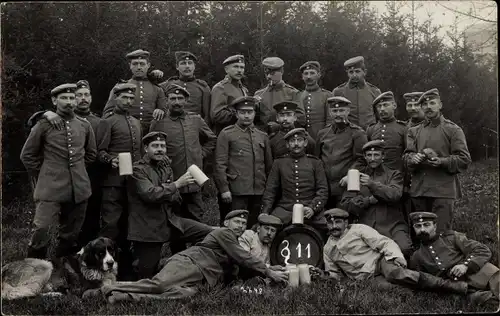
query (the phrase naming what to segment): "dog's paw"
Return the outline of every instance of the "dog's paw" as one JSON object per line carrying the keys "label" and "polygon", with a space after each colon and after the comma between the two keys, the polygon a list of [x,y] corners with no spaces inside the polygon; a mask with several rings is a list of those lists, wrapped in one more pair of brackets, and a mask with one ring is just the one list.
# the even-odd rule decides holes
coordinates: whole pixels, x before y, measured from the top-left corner
{"label": "dog's paw", "polygon": [[82,296],[82,299],[87,299],[96,297],[101,296],[101,292],[100,289],[89,289],[84,292]]}

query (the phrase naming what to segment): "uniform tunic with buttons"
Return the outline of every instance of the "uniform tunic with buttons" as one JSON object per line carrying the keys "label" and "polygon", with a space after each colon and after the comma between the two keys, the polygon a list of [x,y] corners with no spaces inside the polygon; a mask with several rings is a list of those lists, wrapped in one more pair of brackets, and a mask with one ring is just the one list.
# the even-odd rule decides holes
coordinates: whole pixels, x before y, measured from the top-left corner
{"label": "uniform tunic with buttons", "polygon": [[[404,176],[404,185],[403,189],[405,194],[408,192],[411,184],[411,172],[408,168],[407,163],[404,158],[404,155],[402,161],[403,159],[404,171],[405,171]],[[418,125],[423,122],[424,119],[414,120],[416,119],[410,118],[409,120],[405,121],[407,127],[405,137],[405,145],[406,143],[406,139],[408,134],[408,130],[412,127],[414,127]]]}
{"label": "uniform tunic with buttons", "polygon": [[[211,154],[215,148],[216,144],[217,138],[205,122],[200,115],[187,113],[185,112],[179,116],[171,116],[170,112],[161,120],[152,122],[150,128],[150,132],[157,131],[163,132],[167,134],[167,154],[171,160],[171,165],[174,175],[174,179],[177,179],[185,173],[188,167],[195,163],[201,170],[203,167],[203,158]],[[180,189],[181,193],[198,192],[201,188],[196,184],[192,184]],[[202,146],[200,139],[206,140]]]}
{"label": "uniform tunic with buttons", "polygon": [[387,121],[380,121],[369,126],[366,131],[368,141],[375,140],[382,140],[384,143],[384,154],[385,152],[384,164],[388,167],[395,170],[403,171],[403,161],[402,156],[406,146],[406,134],[407,130],[406,123],[393,118]]}
{"label": "uniform tunic with buttons", "polygon": [[[289,150],[286,145],[287,143],[284,137],[289,130],[282,129],[277,132],[270,135],[270,143],[272,155],[273,159],[277,159],[278,157],[283,156],[289,153]],[[307,140],[308,138],[308,144],[306,148],[306,153],[311,155],[315,155],[315,149],[316,143],[314,139],[308,134]]]}
{"label": "uniform tunic with buttons", "polygon": [[253,125],[244,129],[237,124],[226,127],[218,136],[216,149],[215,182],[220,193],[228,192],[229,191],[234,195],[260,195],[264,192],[267,176],[272,166],[272,158],[271,151],[267,134],[254,127]]}
{"label": "uniform tunic with buttons", "polygon": [[195,77],[180,77],[176,76],[168,79],[164,82],[158,85],[165,91],[166,91],[170,85],[175,84],[185,88],[190,94],[185,106],[185,110],[192,113],[198,114],[210,125],[209,121],[210,117],[210,112],[211,90],[207,83],[204,80],[198,79]]}
{"label": "uniform tunic with buttons", "polygon": [[321,129],[325,128],[327,124],[331,123],[331,120],[327,103],[327,99],[333,95],[333,93],[327,90],[320,88],[318,84],[312,87],[306,87],[306,89],[300,93],[300,100],[305,112],[305,122],[304,126],[309,134],[314,139],[316,139],[318,133]]}
{"label": "uniform tunic with buttons", "polygon": [[119,168],[112,168],[111,163],[112,159],[118,156],[119,153],[127,152],[131,153],[132,162],[138,161],[141,157],[141,146],[142,134],[140,121],[129,114],[121,111],[117,107],[112,115],[102,120],[98,127],[98,137],[99,141],[98,148],[98,155],[99,161],[106,165],[107,169],[102,170],[105,174],[102,181],[102,186],[107,187],[120,187],[125,185],[125,176],[119,176]]}
{"label": "uniform tunic with buttons", "polygon": [[91,186],[86,167],[96,159],[96,148],[95,135],[89,122],[75,116],[70,118],[63,118],[65,127],[61,130],[56,129],[45,119],[41,119],[32,129],[22,149],[20,158],[29,173],[37,180],[34,192],[34,201],[71,202],[80,203],[88,199],[91,194]]}
{"label": "uniform tunic with buttons", "polygon": [[128,240],[147,242],[165,242],[169,240],[170,236],[170,224],[182,231],[182,226],[179,222],[179,218],[172,211],[172,204],[179,202],[181,197],[174,183],[172,169],[170,165],[170,160],[166,157],[160,161],[154,161],[145,156],[133,165],[133,174],[127,182],[129,212],[128,225]]}
{"label": "uniform tunic with buttons", "polygon": [[[153,113],[155,109],[160,109],[166,112],[167,111],[167,107],[165,95],[163,89],[146,79],[137,78],[137,79],[132,78],[127,81],[128,83],[135,84],[137,87],[135,91],[135,98],[134,103],[130,110],[130,115],[138,119],[143,127],[143,132],[147,132],[149,129],[149,125],[153,118]],[[112,90],[103,111],[102,117],[105,118],[112,113],[116,105],[116,101]]]}
{"label": "uniform tunic with buttons", "polygon": [[338,127],[333,123],[326,128],[321,130],[318,134],[315,153],[317,157],[323,161],[327,177],[330,187],[330,195],[339,196],[344,192],[338,183],[347,173],[350,168],[356,168],[360,166],[366,165],[362,149],[363,146],[367,141],[366,133],[358,126],[350,123],[346,126]]}
{"label": "uniform tunic with buttons", "polygon": [[460,198],[460,186],[457,178],[457,174],[466,170],[471,162],[470,154],[468,150],[465,136],[461,128],[451,121],[445,118],[441,115],[436,122],[432,123],[428,120],[408,130],[407,141],[407,145],[404,158],[408,164],[411,159],[411,154],[419,152],[426,148],[432,148],[438,155],[438,157],[445,158],[443,164],[436,168],[423,163],[416,166],[411,167],[411,185],[409,193],[413,197],[456,198]]}
{"label": "uniform tunic with buttons", "polygon": [[227,106],[231,103],[231,102],[240,97],[248,95],[248,89],[238,80],[231,79],[227,74],[224,79],[213,86],[211,93],[211,108],[210,112],[211,118],[210,120],[214,128],[214,132],[218,135],[223,128],[236,123],[236,119],[235,110]]}
{"label": "uniform tunic with buttons", "polygon": [[492,254],[487,246],[474,240],[468,239],[464,234],[451,230],[436,235],[434,239],[424,243],[412,254],[409,264],[409,268],[445,278],[449,278],[448,273],[452,267],[459,264],[463,264],[468,266],[466,274],[459,278],[478,288],[483,288],[487,287],[488,282],[493,275],[499,271],[497,267],[489,263]]}
{"label": "uniform tunic with buttons", "polygon": [[[401,231],[408,233],[408,229],[402,212],[400,206],[400,201],[402,194],[403,177],[400,171],[391,169],[383,165],[381,165],[375,170],[368,166],[360,169],[361,172],[371,176],[372,182],[369,186],[360,186],[360,192],[345,192],[340,205],[344,209],[353,214],[359,217],[359,223],[367,225],[375,229],[383,235],[393,239],[396,232]],[[364,207],[353,202],[353,198],[359,197],[368,198],[372,195],[379,201],[375,204],[371,204],[367,203]]]}
{"label": "uniform tunic with buttons", "polygon": [[374,99],[382,92],[375,86],[370,83],[365,81],[358,84],[354,84],[349,82],[344,83],[333,90],[333,96],[341,96],[346,98],[351,101],[350,108],[350,112],[348,118],[350,122],[361,127],[361,128],[366,129],[371,124],[375,123],[376,119],[372,104]]}
{"label": "uniform tunic with buttons", "polygon": [[270,213],[276,207],[280,207],[291,212],[294,204],[302,204],[313,209],[312,210],[317,214],[323,211],[324,206],[328,198],[328,185],[321,160],[313,156],[304,154],[298,155],[289,155],[276,159],[274,162],[266,184],[266,189],[262,198],[263,212]]}
{"label": "uniform tunic with buttons", "polygon": [[262,89],[256,91],[254,96],[260,98],[257,111],[258,117],[256,117],[256,125],[262,130],[267,130],[267,124],[270,122],[276,122],[276,111],[272,108],[276,104],[285,101],[294,101],[298,103],[297,116],[299,125],[303,126],[305,121],[304,116],[304,110],[303,105],[299,103],[299,90],[287,84],[283,80],[275,85],[268,85]]}

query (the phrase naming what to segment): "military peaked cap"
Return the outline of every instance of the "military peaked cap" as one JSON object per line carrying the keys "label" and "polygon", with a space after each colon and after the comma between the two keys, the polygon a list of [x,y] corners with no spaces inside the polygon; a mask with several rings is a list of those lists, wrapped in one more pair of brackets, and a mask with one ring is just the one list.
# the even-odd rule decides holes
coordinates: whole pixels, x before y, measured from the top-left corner
{"label": "military peaked cap", "polygon": [[84,88],[88,88],[90,91],[90,86],[87,80],[80,80],[76,83],[77,89]]}
{"label": "military peaked cap", "polygon": [[130,93],[135,94],[136,88],[138,87],[134,84],[130,83],[118,83],[113,89],[113,91],[114,95],[118,95],[121,93]]}
{"label": "military peaked cap", "polygon": [[167,139],[167,135],[166,133],[157,131],[158,132],[151,132],[145,135],[142,139],[143,144],[146,145],[150,145],[148,144],[154,141],[166,141]]}
{"label": "military peaked cap", "polygon": [[285,101],[277,103],[273,106],[273,107],[276,112],[278,113],[282,112],[289,111],[295,112],[299,107],[299,106],[296,102],[290,101]]}
{"label": "military peaked cap", "polygon": [[423,93],[420,97],[417,102],[420,103],[431,100],[436,99],[440,99],[440,97],[439,92],[437,88],[433,88],[433,89],[427,91]]}
{"label": "military peaked cap", "polygon": [[276,227],[280,227],[282,224],[282,223],[281,219],[275,216],[263,213],[259,215],[257,221],[262,225],[267,225]]}
{"label": "military peaked cap", "polygon": [[343,97],[339,96],[332,96],[334,97],[329,97],[327,100],[328,105],[331,107],[337,107],[335,108],[342,107],[349,107],[349,104],[351,104],[351,101]]}
{"label": "military peaked cap", "polygon": [[77,87],[77,85],[76,84],[68,83],[67,84],[63,84],[58,86],[51,90],[51,96],[55,96],[54,97],[61,93],[73,93],[76,91]]}
{"label": "military peaked cap", "polygon": [[381,140],[372,140],[363,145],[362,150],[364,152],[370,150],[383,150],[384,148],[384,142]]}
{"label": "military peaked cap", "polygon": [[321,64],[317,61],[306,61],[301,67],[300,65],[299,71],[302,72],[305,70],[312,69],[314,69],[318,71],[318,72],[321,70],[320,65]]}
{"label": "military peaked cap", "polygon": [[235,217],[245,218],[245,220],[248,216],[249,212],[246,210],[234,210],[230,212],[225,216],[225,220],[228,220]]}
{"label": "military peaked cap", "polygon": [[197,61],[197,57],[192,53],[187,51],[177,51],[174,53],[177,64],[179,61],[184,60],[188,60]]}
{"label": "military peaked cap", "polygon": [[171,93],[179,94],[183,94],[185,97],[189,97],[190,95],[190,93],[183,87],[176,84],[170,84],[165,91],[165,95],[167,95]]}
{"label": "military peaked cap", "polygon": [[424,92],[412,92],[408,93],[405,93],[403,96],[403,97],[407,103],[412,102],[417,102],[420,97],[423,93]]}
{"label": "military peaked cap", "polygon": [[339,218],[346,219],[349,217],[349,213],[346,211],[342,209],[338,208],[332,208],[334,209],[330,209],[324,212],[324,215],[327,219],[328,217],[335,218]]}
{"label": "military peaked cap", "polygon": [[284,62],[281,58],[277,57],[267,57],[262,61],[262,65],[266,68],[271,69],[278,69],[284,66]]}
{"label": "military peaked cap", "polygon": [[378,96],[373,100],[372,105],[375,106],[379,103],[385,101],[395,101],[394,95],[392,91],[388,91],[383,93]]}
{"label": "military peaked cap", "polygon": [[257,101],[254,97],[250,96],[243,96],[235,99],[229,104],[229,106],[235,108],[233,109],[237,109],[244,106],[252,106],[255,110],[256,102]]}
{"label": "military peaked cap", "polygon": [[305,129],[303,128],[294,128],[284,135],[283,139],[287,140],[292,137],[298,138],[299,137],[304,137],[304,139],[307,135],[307,133]]}
{"label": "military peaked cap", "polygon": [[243,63],[245,62],[244,57],[243,55],[234,55],[227,58],[223,61],[223,65],[226,66],[235,63]]}
{"label": "military peaked cap", "polygon": [[126,58],[129,59],[147,59],[150,57],[150,53],[141,49],[137,50],[136,50],[127,54],[126,53]]}
{"label": "military peaked cap", "polygon": [[419,222],[430,221],[436,220],[438,216],[434,213],[428,212],[414,212],[409,214],[410,218],[413,223]]}
{"label": "military peaked cap", "polygon": [[353,68],[365,68],[364,57],[362,56],[357,56],[352,58],[351,58],[344,62],[344,66],[346,69]]}

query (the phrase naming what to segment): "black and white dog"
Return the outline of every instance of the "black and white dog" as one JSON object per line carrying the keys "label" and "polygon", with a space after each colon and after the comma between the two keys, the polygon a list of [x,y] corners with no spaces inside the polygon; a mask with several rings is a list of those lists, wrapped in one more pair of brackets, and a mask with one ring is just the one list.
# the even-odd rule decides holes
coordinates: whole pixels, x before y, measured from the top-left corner
{"label": "black and white dog", "polygon": [[7,300],[44,295],[60,295],[68,292],[82,297],[92,296],[103,285],[109,285],[115,283],[118,268],[115,245],[112,240],[104,237],[100,237],[90,242],[72,257],[67,257],[51,261],[29,258],[9,263],[2,267],[1,298]]}

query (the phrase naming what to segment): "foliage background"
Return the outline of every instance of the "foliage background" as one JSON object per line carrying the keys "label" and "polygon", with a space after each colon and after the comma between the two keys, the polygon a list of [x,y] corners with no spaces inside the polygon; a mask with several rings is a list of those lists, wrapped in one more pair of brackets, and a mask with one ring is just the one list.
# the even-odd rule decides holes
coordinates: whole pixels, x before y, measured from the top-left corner
{"label": "foliage background", "polygon": [[383,16],[376,15],[367,1],[346,1],[324,2],[319,7],[312,2],[297,1],[291,2],[276,1],[250,2],[186,1],[182,2],[115,2],[27,3],[19,2],[1,3],[2,114],[4,186],[14,189],[20,183],[27,183],[23,175],[9,172],[24,170],[18,156],[28,132],[24,124],[31,114],[40,108],[51,109],[49,90],[60,84],[86,78],[91,84],[93,97],[92,111],[100,114],[110,90],[119,79],[125,79],[130,75],[124,54],[139,48],[152,52],[153,67],[163,70],[166,77],[176,75],[173,51],[190,50],[199,57],[196,74],[212,86],[225,75],[221,62],[230,55],[242,53],[247,59],[245,83],[252,93],[265,84],[260,61],[267,56],[280,56],[285,62],[285,81],[300,89],[304,87],[297,67],[308,60],[319,60],[323,69],[322,87],[331,90],[346,80],[342,62],[358,54],[365,57],[368,69],[368,81],[376,85],[383,91],[392,90],[397,97],[399,106],[397,115],[399,119],[407,119],[402,94],[411,91],[424,91],[435,87],[439,89],[444,103],[443,114],[463,128],[474,160],[497,155],[497,59],[491,60],[474,53],[465,43],[463,34],[453,29],[446,33],[452,45],[445,45],[431,16],[427,21],[417,22],[413,14],[402,14],[398,8],[405,3],[389,2]]}

